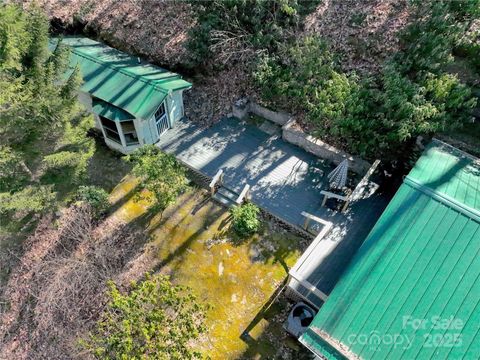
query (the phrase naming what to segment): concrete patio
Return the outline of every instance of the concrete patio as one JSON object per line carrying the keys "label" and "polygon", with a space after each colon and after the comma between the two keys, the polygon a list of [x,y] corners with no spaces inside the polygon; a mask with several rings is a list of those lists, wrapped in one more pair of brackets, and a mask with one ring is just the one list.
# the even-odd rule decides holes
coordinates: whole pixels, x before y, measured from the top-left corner
{"label": "concrete patio", "polygon": [[220,169],[224,170],[224,182],[226,186],[238,192],[248,183],[251,187],[251,198],[254,203],[287,222],[301,226],[305,218],[300,214],[304,211],[333,223],[334,227],[328,237],[330,241],[339,242],[331,254],[325,254],[326,258],[315,270],[310,281],[324,292],[329,293],[341,272],[366,236],[386,205],[387,199],[378,194],[374,194],[351,205],[345,214],[321,206],[322,200],[321,189],[327,186],[327,175],[333,169],[332,165],[293,145],[285,142],[277,135],[270,135],[251,124],[240,122],[234,118],[226,118],[208,128],[201,128],[194,123],[185,119],[178,122],[175,127],[166,132],[157,144],[162,150],[171,153],[190,166],[211,177]]}

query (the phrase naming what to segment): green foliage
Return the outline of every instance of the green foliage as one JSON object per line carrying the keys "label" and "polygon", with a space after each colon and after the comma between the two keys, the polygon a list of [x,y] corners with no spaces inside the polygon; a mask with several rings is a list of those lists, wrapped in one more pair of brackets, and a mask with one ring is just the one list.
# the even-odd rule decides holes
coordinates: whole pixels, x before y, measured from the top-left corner
{"label": "green foliage", "polygon": [[9,145],[21,144],[34,134],[39,135],[53,131],[60,131],[70,119],[75,109],[71,90],[79,84],[78,71],[73,73],[69,80],[63,86],[63,76],[67,69],[69,50],[59,42],[54,52],[48,51],[48,31],[49,25],[47,17],[37,6],[33,5],[24,12],[15,5],[1,5],[0,10],[0,21],[1,25],[0,36],[0,85],[2,89],[0,96],[0,134],[5,142]]}
{"label": "green foliage", "polygon": [[77,193],[77,200],[84,203],[88,204],[95,212],[97,216],[104,214],[110,206],[108,199],[109,195],[105,190],[99,187],[95,186],[80,186]]}
{"label": "green foliage", "polygon": [[49,57],[48,46],[44,46],[48,43],[49,35],[48,33],[49,29],[49,23],[47,18],[43,11],[35,4],[29,7],[28,16],[28,20],[26,24],[26,30],[30,37],[26,54],[22,60],[23,68],[27,69],[30,78],[38,80],[45,75],[45,64]]}
{"label": "green foliage", "polygon": [[396,55],[396,62],[401,68],[402,72],[411,74],[426,71],[436,73],[444,69],[445,65],[453,61],[452,50],[464,37],[473,20],[480,17],[480,0],[430,0],[428,1],[413,1],[413,10],[415,21],[402,33],[401,38],[403,45],[403,50]]}
{"label": "green foliage", "polygon": [[190,1],[197,15],[197,25],[190,31],[187,46],[192,57],[193,65],[198,65],[225,51],[229,60],[237,60],[249,50],[258,49],[274,49],[281,40],[291,35],[289,30],[298,24],[300,16],[315,6],[316,1],[302,2],[295,0],[211,0],[207,1]]}
{"label": "green foliage", "polygon": [[420,134],[431,134],[459,127],[471,118],[471,110],[476,103],[469,88],[455,76],[446,73],[445,68],[452,58],[452,50],[462,37],[472,19],[479,16],[478,0],[466,0],[460,3],[438,1],[416,4],[416,21],[406,29],[402,36],[404,48],[384,65],[383,72],[374,78],[358,79],[356,75],[343,73],[337,65],[325,42],[315,36],[297,40],[282,47],[276,56],[264,57],[259,63],[253,76],[261,90],[264,100],[276,106],[282,107],[291,112],[305,114],[305,121],[312,133],[346,147],[350,151],[369,157],[397,158],[405,144]]}
{"label": "green foliage", "polygon": [[76,165],[78,161],[77,157],[77,153],[69,151],[61,151],[56,153],[45,156],[43,160],[48,169],[60,169],[64,167],[70,167]]}
{"label": "green foliage", "polygon": [[402,42],[404,45],[404,51],[397,53],[397,63],[402,64],[402,72],[422,71],[422,70],[435,72],[441,70],[442,67],[453,60],[451,53],[454,43],[459,35],[458,28],[455,24],[454,17],[448,13],[446,4],[442,0],[419,3],[415,8],[416,12],[416,21],[408,27],[401,37]]}
{"label": "green foliage", "polygon": [[93,125],[92,118],[83,116],[77,103],[75,93],[80,83],[79,69],[68,69],[69,50],[59,41],[51,52],[48,47],[49,35],[49,21],[41,9],[34,4],[24,9],[20,6],[11,4],[1,4],[0,9],[0,134],[2,145],[0,151],[0,188],[3,212],[28,211],[42,211],[54,207],[57,200],[52,188],[59,193],[84,179],[89,161],[95,150],[94,140],[87,137],[87,130]]}
{"label": "green foliage", "polygon": [[290,104],[289,110],[297,112],[307,111],[308,120],[313,126],[317,135],[323,134],[331,122],[340,119],[344,114],[351,97],[357,88],[355,76],[348,76],[340,72],[326,43],[316,36],[309,36],[283,48],[278,58],[263,58],[260,62],[254,76],[266,100],[278,106]]}
{"label": "green foliage", "polygon": [[112,281],[109,285],[110,289],[108,293],[109,302],[98,323],[97,327],[82,344],[96,359],[163,359],[167,360],[202,359],[201,353],[191,349],[191,343],[207,330],[203,324],[207,307],[199,303],[189,288],[172,284],[167,277],[160,275],[147,275],[145,280],[140,283],[133,283],[129,293],[123,295]]}
{"label": "green foliage", "polygon": [[[142,180],[139,186],[140,190],[146,190],[153,195],[155,202],[155,207],[160,210],[164,210],[169,205],[174,203],[179,194],[185,190],[188,182],[186,175],[186,169],[176,159],[174,155],[163,153],[154,145],[148,145],[135,150],[132,154],[127,157],[127,161],[134,162],[133,174]],[[139,194],[138,199],[144,198],[144,195]]]}
{"label": "green foliage", "polygon": [[52,190],[52,186],[27,186],[21,190],[12,194],[10,193],[0,193],[0,214],[6,214],[14,212],[39,212],[52,207],[55,201],[56,194]]}
{"label": "green foliage", "polygon": [[232,207],[230,211],[232,216],[232,224],[233,228],[237,234],[243,237],[251,235],[256,232],[257,232],[260,226],[260,221],[258,217],[260,210],[255,204],[248,202],[238,206]]}
{"label": "green foliage", "polygon": [[0,7],[0,71],[20,71],[22,66],[21,64],[21,60],[26,53],[30,42],[30,36],[26,27],[26,13],[23,12],[20,7],[14,6],[4,6],[6,5]]}
{"label": "green foliage", "polygon": [[471,44],[468,49],[469,57],[469,58],[476,70],[476,72],[480,74],[480,44]]}
{"label": "green foliage", "polygon": [[[76,90],[81,86],[82,80],[79,67],[77,65],[63,86],[60,91],[60,96],[64,101],[65,105],[71,108],[75,105],[76,101]],[[58,67],[54,66],[52,71],[58,71]],[[58,49],[58,44],[57,47]]]}
{"label": "green foliage", "polygon": [[16,152],[9,147],[5,146],[0,146],[0,192],[13,191],[17,190],[30,179],[30,175],[26,168],[20,153]]}
{"label": "green foliage", "polygon": [[422,82],[418,83],[402,75],[400,71],[395,68],[394,64],[390,64],[385,69],[378,83],[364,83],[356,93],[354,99],[344,116],[333,124],[331,133],[335,134],[354,151],[365,155],[376,154],[388,154],[393,157],[397,156],[405,142],[421,134],[430,134],[459,126],[470,118],[470,109],[474,106],[475,102],[468,87],[460,83],[455,76],[447,74],[437,76],[431,73],[427,74]]}
{"label": "green foliage", "polygon": [[[472,26],[468,28],[467,32],[461,39],[457,45],[454,50],[455,54],[465,58],[469,61],[473,68],[476,73],[480,75],[480,27],[473,25],[472,21]],[[479,14],[476,18],[480,18]]]}
{"label": "green foliage", "polygon": [[66,124],[64,130],[63,137],[59,139],[59,150],[44,157],[43,161],[46,171],[52,174],[63,175],[63,181],[74,184],[77,184],[83,181],[87,171],[88,164],[95,151],[95,141],[86,135],[88,131],[93,125],[93,117],[90,115],[87,116],[79,115],[78,125],[73,121]]}

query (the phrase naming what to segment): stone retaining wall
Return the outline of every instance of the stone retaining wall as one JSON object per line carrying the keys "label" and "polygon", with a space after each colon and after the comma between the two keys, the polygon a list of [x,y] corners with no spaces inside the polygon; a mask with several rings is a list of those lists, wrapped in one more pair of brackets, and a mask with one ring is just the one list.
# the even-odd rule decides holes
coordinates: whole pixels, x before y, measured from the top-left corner
{"label": "stone retaining wall", "polygon": [[345,159],[349,159],[349,166],[351,170],[361,175],[365,174],[372,165],[359,157],[353,156],[303,132],[296,124],[295,119],[289,114],[282,112],[276,112],[266,108],[246,98],[242,98],[234,103],[232,107],[232,115],[242,120],[246,118],[250,112],[268,120],[282,127],[282,137],[284,141],[291,143],[319,157],[330,161],[337,165]]}
{"label": "stone retaining wall", "polygon": [[259,207],[263,218],[274,223],[281,228],[286,230],[302,238],[310,241],[314,239],[314,235],[306,231],[299,226],[288,222],[271,213],[263,208]]}
{"label": "stone retaining wall", "polygon": [[232,112],[233,116],[243,120],[247,117],[249,112],[273,122],[274,123],[281,126],[285,125],[290,119],[292,115],[282,112],[273,111],[256,103],[251,101],[246,98],[242,98],[234,103],[232,107]]}
{"label": "stone retaining wall", "polygon": [[279,112],[273,111],[258,104],[254,102],[250,102],[249,111],[254,114],[261,117],[273,122],[281,126],[285,125],[292,117],[288,114],[283,112]]}
{"label": "stone retaining wall", "polygon": [[187,169],[187,177],[192,181],[198,186],[205,189],[209,190],[209,185],[212,179],[198,170],[188,165],[184,162],[178,159],[178,161],[184,165]]}
{"label": "stone retaining wall", "polygon": [[371,164],[361,158],[353,156],[326,143],[303,132],[302,130],[295,126],[295,121],[292,117],[282,128],[282,137],[284,140],[302,148],[306,151],[311,153],[321,158],[329,160],[337,165],[345,159],[349,159],[349,166],[351,170],[361,175],[365,174],[371,166]]}

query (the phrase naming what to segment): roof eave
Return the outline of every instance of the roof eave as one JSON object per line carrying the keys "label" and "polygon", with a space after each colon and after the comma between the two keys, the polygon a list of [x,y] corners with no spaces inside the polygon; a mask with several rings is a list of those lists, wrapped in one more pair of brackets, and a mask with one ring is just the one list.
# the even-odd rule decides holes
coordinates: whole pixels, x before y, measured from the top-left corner
{"label": "roof eave", "polygon": [[177,88],[171,90],[174,91],[187,90],[192,88],[192,84],[190,84],[190,85]]}

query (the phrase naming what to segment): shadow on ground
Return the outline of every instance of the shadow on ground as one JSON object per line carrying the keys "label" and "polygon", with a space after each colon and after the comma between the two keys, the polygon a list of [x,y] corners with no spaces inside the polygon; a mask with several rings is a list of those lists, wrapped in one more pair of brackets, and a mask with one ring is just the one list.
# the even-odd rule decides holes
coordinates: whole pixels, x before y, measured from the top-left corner
{"label": "shadow on ground", "polygon": [[[266,310],[265,305],[285,281],[289,267],[293,265],[303,249],[304,243],[298,238],[281,230],[265,225],[262,233],[240,241],[232,235],[229,229],[229,214],[226,209],[212,202],[204,190],[193,188],[178,198],[177,203],[168,208],[161,214],[153,214],[149,212],[149,204],[141,201],[136,203],[130,192],[135,188],[135,180],[127,178],[112,191],[112,198],[123,204],[111,215],[139,227],[144,227],[149,240],[142,251],[128,263],[118,280],[123,283],[138,279],[146,272],[157,272],[170,275],[171,279],[176,283],[189,286],[203,302],[211,304],[212,308],[207,314],[208,335],[200,341],[199,347],[213,359],[233,359],[252,353],[265,354],[266,358],[272,358],[277,350],[276,343],[269,344],[267,339],[272,336],[266,334],[264,339],[258,342],[245,342],[241,336],[258,314],[271,314],[273,320],[268,322],[268,327],[274,331],[276,339],[282,336],[281,324],[274,324],[278,319],[273,315],[276,311]],[[249,333],[261,338],[263,320],[260,325],[256,324]],[[129,197],[126,201],[122,200],[123,196]]]}

